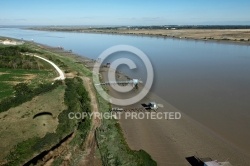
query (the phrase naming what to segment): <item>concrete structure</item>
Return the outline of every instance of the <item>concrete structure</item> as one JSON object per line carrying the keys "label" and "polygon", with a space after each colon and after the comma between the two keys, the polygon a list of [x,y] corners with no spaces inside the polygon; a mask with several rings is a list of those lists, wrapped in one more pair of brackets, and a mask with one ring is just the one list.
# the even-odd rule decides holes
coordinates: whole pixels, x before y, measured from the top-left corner
{"label": "concrete structure", "polygon": [[138,84],[141,83],[142,83],[142,81],[137,79],[131,79],[133,80],[123,81],[111,81],[98,84],[94,84],[97,85],[107,85],[116,84],[120,84],[122,85],[125,84],[123,85],[127,84],[131,84],[135,87],[138,87]]}

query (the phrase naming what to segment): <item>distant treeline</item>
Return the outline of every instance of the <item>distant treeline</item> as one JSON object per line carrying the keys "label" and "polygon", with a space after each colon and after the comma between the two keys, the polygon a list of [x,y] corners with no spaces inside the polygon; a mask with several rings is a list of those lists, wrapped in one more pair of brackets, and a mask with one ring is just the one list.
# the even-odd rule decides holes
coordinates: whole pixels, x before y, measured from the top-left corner
{"label": "distant treeline", "polygon": [[[168,28],[169,29],[173,28],[178,29],[250,29],[250,25],[185,25],[181,26],[177,25],[164,25],[160,26],[133,26],[127,27],[129,26],[115,27],[108,27],[96,28],[94,29],[105,30],[118,30],[122,28],[139,29],[164,29]],[[93,28],[88,28],[91,29]]]}
{"label": "distant treeline", "polygon": [[114,30],[129,29],[133,30],[134,29],[138,29],[138,30],[142,29],[146,30],[161,29],[173,29],[171,28],[178,29],[250,29],[250,25],[161,25],[159,26],[119,26],[101,27],[89,27],[73,26],[65,26],[47,27],[38,27],[26,28],[29,29],[36,30],[55,31],[63,31],[67,32],[76,31],[87,31],[104,30]]}
{"label": "distant treeline", "polygon": [[37,58],[32,57],[34,56],[23,55],[26,53],[40,53],[35,50],[31,49],[26,46],[0,46],[0,68],[4,68],[21,69],[41,69],[45,68],[42,64],[38,62]]}

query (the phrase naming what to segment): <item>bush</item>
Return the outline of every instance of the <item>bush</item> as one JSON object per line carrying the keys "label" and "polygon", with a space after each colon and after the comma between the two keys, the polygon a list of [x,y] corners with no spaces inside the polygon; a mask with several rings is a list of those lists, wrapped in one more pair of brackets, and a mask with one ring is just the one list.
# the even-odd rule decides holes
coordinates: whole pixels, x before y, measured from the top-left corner
{"label": "bush", "polygon": [[0,113],[8,110],[12,107],[15,107],[22,104],[23,103],[29,101],[34,97],[43,93],[45,93],[51,91],[55,89],[60,85],[62,85],[62,81],[57,80],[54,84],[49,83],[45,84],[41,84],[36,88],[32,89],[28,87],[28,85],[24,83],[20,83],[13,87],[15,91],[15,95],[14,97],[10,97],[3,99],[0,103]]}
{"label": "bush", "polygon": [[[59,121],[59,124],[55,133],[48,133],[42,138],[34,137],[20,143],[15,146],[11,152],[7,157],[8,163],[7,165],[12,166],[19,165],[23,164],[29,160],[33,154],[41,153],[49,150],[59,143],[68,136],[77,128],[81,134],[81,138],[84,140],[90,127],[90,119],[85,119],[84,122],[80,120],[72,120],[68,118],[68,113],[73,112],[77,112],[90,111],[90,100],[88,96],[88,93],[82,84],[82,80],[79,78],[74,78],[65,80],[66,86],[64,98],[65,98],[65,103],[68,108],[61,113],[58,117]],[[49,88],[44,87],[48,90]],[[54,83],[57,84],[59,83]]]}
{"label": "bush", "polygon": [[26,46],[6,46],[4,47],[0,47],[0,68],[11,68],[18,69],[16,68],[23,69],[40,69],[41,66],[38,65],[37,59],[36,59],[32,56],[28,56],[23,54],[26,53],[41,53],[37,51],[29,48]]}

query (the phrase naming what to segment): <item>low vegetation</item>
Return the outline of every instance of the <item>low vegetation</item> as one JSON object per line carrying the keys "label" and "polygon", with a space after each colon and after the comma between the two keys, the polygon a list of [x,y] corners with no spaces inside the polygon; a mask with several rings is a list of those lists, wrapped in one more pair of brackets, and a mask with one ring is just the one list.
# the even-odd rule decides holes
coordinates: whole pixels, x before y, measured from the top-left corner
{"label": "low vegetation", "polygon": [[[1,141],[0,148],[2,151],[0,154],[0,161],[2,161],[8,154],[13,147],[19,143],[33,137],[43,137],[49,132],[55,132],[59,123],[57,117],[62,111],[66,109],[66,107],[63,102],[65,90],[65,85],[60,85],[55,89],[50,92],[45,93],[35,97],[30,101],[24,103],[16,107],[11,108],[7,111],[0,113],[0,119],[1,123],[0,128],[0,139]],[[51,114],[42,114],[45,112],[49,112]]]}
{"label": "low vegetation", "polygon": [[36,27],[29,28],[27,29],[46,31],[52,31],[75,32],[84,32],[93,30],[118,30],[122,29],[137,30],[142,30],[140,29],[146,30],[163,29],[163,30],[167,28],[172,29],[170,28],[181,29],[249,29],[250,27],[249,25],[194,25],[182,25],[184,26],[178,25],[158,25],[160,26],[154,25],[156,26],[129,26],[131,27],[125,26],[119,26],[113,27],[115,26],[108,27],[110,26],[102,27],[88,27],[70,26],[60,26]]}
{"label": "low vegetation", "polygon": [[[131,150],[127,144],[126,142],[119,124],[116,119],[103,119],[102,125],[97,129],[96,134],[97,142],[101,155],[103,164],[106,165],[116,165],[129,166],[133,165],[142,166],[154,166],[158,164],[152,159],[150,155],[143,150],[135,151]],[[99,110],[104,113],[110,110],[110,106],[103,98],[98,95],[99,104],[100,106]]]}
{"label": "low vegetation", "polygon": [[7,97],[15,95],[14,94],[14,89],[13,87],[19,83],[27,83],[30,87],[34,88],[38,86],[40,84],[51,82],[52,79],[56,77],[55,72],[53,72],[45,70],[37,70],[33,69],[29,70],[21,69],[14,69],[0,68],[0,102],[3,98]]}
{"label": "low vegetation", "polygon": [[90,126],[90,120],[88,119],[79,120],[75,119],[69,119],[67,115],[71,112],[90,112],[90,102],[87,91],[85,89],[82,85],[82,80],[79,78],[72,79],[66,79],[65,81],[66,87],[65,92],[64,101],[67,107],[68,108],[58,115],[59,123],[55,133],[47,133],[43,138],[35,137],[31,138],[16,145],[8,156],[7,158],[8,164],[6,165],[19,165],[23,164],[29,160],[35,154],[39,154],[50,149],[55,145],[59,143],[62,139],[71,134],[75,130],[79,130],[81,140],[85,139]]}
{"label": "low vegetation", "polygon": [[0,103],[0,113],[6,111],[12,107],[15,107],[25,102],[29,101],[34,97],[43,93],[49,92],[57,87],[63,83],[61,81],[57,81],[53,84],[49,83],[45,84],[41,84],[36,88],[33,89],[29,87],[26,83],[20,83],[14,86],[15,94],[16,95],[6,98],[4,98]]}
{"label": "low vegetation", "polygon": [[[27,163],[32,164],[36,164],[36,160],[30,160],[34,157],[45,153],[46,154],[63,140],[74,132],[74,137],[69,144],[71,150],[77,148],[77,154],[72,154],[71,163],[78,163],[83,154],[83,144],[90,129],[91,120],[87,118],[83,119],[69,119],[68,114],[71,112],[90,112],[90,100],[88,96],[88,93],[84,87],[82,79],[74,76],[86,76],[90,77],[92,74],[82,63],[76,63],[74,56],[63,56],[56,52],[52,52],[43,48],[43,46],[38,47],[34,44],[28,43],[23,46],[19,46],[10,48],[0,48],[5,51],[0,52],[0,56],[3,57],[2,62],[10,61],[9,65],[2,63],[3,67],[11,69],[28,69],[41,70],[40,62],[34,61],[33,56],[27,57],[23,56],[23,53],[35,53],[43,56],[52,61],[65,71],[75,73],[72,79],[68,78],[63,82],[57,82],[54,84],[48,83],[36,84],[36,86],[31,86],[25,82],[15,84],[12,93],[14,96],[3,99],[0,104],[0,111],[7,111],[10,107],[15,107],[25,102],[30,100],[36,96],[50,91],[57,87],[62,87],[65,89],[64,98],[64,103],[67,108],[61,111],[61,113],[56,117],[59,123],[55,132],[49,132],[43,137],[35,137],[29,138],[15,145],[14,147],[6,158],[7,164],[5,165],[21,165]],[[153,166],[157,164],[144,150],[134,151],[130,149],[125,140],[121,129],[117,120],[111,119],[107,120],[103,119],[101,126],[96,131],[96,140],[103,165],[144,165]],[[109,111],[110,105],[99,96],[97,96],[99,103],[99,111],[104,112]],[[53,164],[60,165],[63,161],[63,154],[56,158],[55,159]],[[6,59],[5,54],[12,55]],[[20,61],[18,61],[13,58],[17,56]],[[17,52],[13,51],[17,48]]]}
{"label": "low vegetation", "polygon": [[44,61],[31,55],[36,54],[41,54],[43,53],[33,48],[26,44],[15,46],[8,46],[0,44],[0,93],[0,102],[4,98],[13,95],[14,92],[13,85],[23,82],[27,83],[33,87],[39,84],[51,82],[51,80],[56,74],[54,70],[51,65]]}
{"label": "low vegetation", "polygon": [[36,54],[40,54],[40,52],[36,50],[31,49],[27,46],[26,45],[14,46],[6,46],[0,45],[0,68],[22,69],[47,69],[49,66],[44,62],[32,56],[27,56],[26,53]]}

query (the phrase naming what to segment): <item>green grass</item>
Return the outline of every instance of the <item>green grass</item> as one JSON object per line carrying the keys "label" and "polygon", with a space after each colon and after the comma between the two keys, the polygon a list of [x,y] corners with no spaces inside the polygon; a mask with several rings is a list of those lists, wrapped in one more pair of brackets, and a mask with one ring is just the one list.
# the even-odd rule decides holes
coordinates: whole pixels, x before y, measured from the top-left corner
{"label": "green grass", "polygon": [[[97,129],[96,134],[97,142],[100,154],[104,165],[125,165],[129,166],[136,165],[144,165],[153,166],[157,164],[146,152],[142,150],[138,151],[134,151],[130,149],[125,140],[121,129],[117,121],[118,120],[106,120],[104,119],[99,129]],[[14,162],[8,163],[11,165],[15,165],[18,163],[23,163],[24,160],[31,156],[26,153],[34,154],[34,151],[38,152],[42,149],[46,149],[53,144],[57,142],[72,131],[72,127],[73,128],[78,126],[78,129],[76,133],[76,137],[72,140],[71,145],[72,146],[80,145],[84,140],[89,130],[89,125],[91,124],[80,123],[80,128],[79,126],[79,122],[69,121],[67,116],[70,110],[76,111],[83,108],[84,103],[77,101],[75,97],[77,96],[79,97],[84,95],[69,95],[77,92],[76,90],[70,91],[65,99],[65,104],[69,106],[68,109],[63,111],[59,116],[59,125],[57,129],[56,133],[51,133],[47,134],[44,138],[38,140],[38,138],[33,138],[23,142],[20,144],[13,150],[8,159],[11,161],[14,159],[19,162],[12,163]],[[46,58],[49,59],[59,66],[64,70],[76,71],[79,75],[91,77],[92,75],[91,71],[81,64],[75,63],[75,59],[73,57],[63,56],[58,53],[54,53],[43,49],[36,46],[32,44],[28,43],[26,45],[35,50],[41,55]],[[108,103],[98,95],[99,107],[100,112],[107,112],[110,108],[110,104]],[[54,164],[56,165],[60,165],[62,159],[58,158]],[[78,149],[79,153],[83,152]]]}
{"label": "green grass", "polygon": [[64,161],[62,157],[60,156],[56,158],[53,162],[53,166],[61,166],[63,161]]}
{"label": "green grass", "polygon": [[28,45],[24,44],[23,45],[15,46],[4,46],[0,45],[0,54],[1,52],[0,61],[0,68],[4,68],[21,69],[52,69],[52,66],[48,63],[38,58],[31,56],[32,55],[40,55],[41,53],[37,50],[29,47]]}
{"label": "green grass", "polygon": [[[49,80],[51,80],[56,77],[55,73],[50,71],[44,70],[35,70],[15,69],[10,69],[0,68],[0,101],[4,98],[13,95],[14,89],[13,91],[13,86],[18,83],[25,82],[25,81],[29,82],[29,86],[34,87],[39,84],[49,82]],[[32,77],[34,77],[33,79],[29,80],[28,76],[30,76],[33,75]]]}
{"label": "green grass", "polygon": [[[126,141],[122,132],[122,130],[118,122],[114,119],[102,119],[102,125],[97,129],[96,134],[97,141],[104,165],[130,166],[156,166],[157,164],[151,157],[150,155],[143,150],[135,151],[130,149]],[[100,95],[97,95],[97,96],[99,103],[99,110],[102,112],[106,112],[110,110],[110,104],[105,101]]]}
{"label": "green grass", "polygon": [[[130,149],[126,142],[119,124],[118,124],[117,120],[112,119],[110,120],[103,120],[101,127],[97,129],[96,134],[99,151],[104,165],[126,165],[130,166],[134,165],[145,166],[143,165],[150,166],[154,166],[158,164],[153,160],[149,154],[142,150],[134,151]],[[46,51],[43,53],[49,58],[53,58],[52,62],[55,62],[55,59],[58,59],[69,68],[63,68],[66,70],[71,69],[69,70],[77,71],[79,75],[90,77],[92,76],[92,72],[83,65],[75,62],[73,57],[62,56],[52,52]],[[100,112],[106,112],[110,110],[110,104],[108,103],[102,98],[97,94],[98,99],[99,103],[99,108]],[[83,142],[78,132],[73,140],[72,139],[71,145],[75,145],[78,142]]]}
{"label": "green grass", "polygon": [[63,111],[58,115],[58,119],[59,123],[55,133],[47,133],[43,138],[35,137],[31,138],[19,143],[13,148],[11,152],[7,157],[8,164],[6,164],[10,166],[21,165],[28,161],[34,154],[38,154],[46,150],[48,150],[58,143],[63,139],[72,133],[77,129],[81,133],[80,136],[83,142],[85,138],[90,127],[90,121],[88,122],[84,121],[84,124],[81,120],[73,119],[69,119],[67,115],[71,112],[90,112],[90,101],[88,96],[88,92],[85,89],[82,84],[82,80],[79,78],[72,79],[65,79],[66,87],[64,97],[65,104],[67,105],[67,109]]}
{"label": "green grass", "polygon": [[[81,75],[89,77],[92,76],[92,72],[82,64],[76,63],[75,59],[72,57],[66,56],[62,56],[57,53],[55,53],[35,47],[31,45],[31,48],[32,46],[34,50],[35,48],[41,54],[48,59],[51,59],[55,64],[60,65],[58,62],[59,61],[61,61],[62,64],[64,64],[66,65],[61,67],[64,68],[66,70],[68,69],[76,71]],[[66,68],[64,67],[67,66]]]}
{"label": "green grass", "polygon": [[[29,82],[29,86],[34,87],[39,84],[48,82],[50,79],[55,78],[55,73],[50,71],[42,70],[34,70],[16,69],[6,69],[0,68],[0,100],[1,100],[6,97],[13,95],[14,89],[13,91],[13,87],[15,84],[27,81]],[[34,78],[35,79],[27,80],[27,76],[32,74],[33,76],[34,74]]]}

